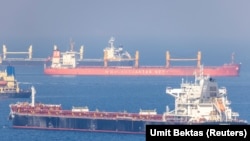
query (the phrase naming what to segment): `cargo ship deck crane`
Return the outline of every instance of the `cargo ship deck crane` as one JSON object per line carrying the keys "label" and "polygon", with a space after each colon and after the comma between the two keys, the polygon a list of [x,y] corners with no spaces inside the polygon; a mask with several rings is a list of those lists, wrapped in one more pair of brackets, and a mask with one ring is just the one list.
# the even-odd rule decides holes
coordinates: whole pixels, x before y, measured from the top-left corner
{"label": "cargo ship deck crane", "polygon": [[28,52],[8,52],[7,49],[6,45],[3,45],[3,59],[4,61],[7,57],[7,54],[28,54],[28,59],[32,59],[32,46],[31,44],[28,50]]}
{"label": "cargo ship deck crane", "polygon": [[166,67],[169,68],[170,66],[170,61],[197,61],[197,67],[198,69],[201,65],[201,53],[202,52],[198,51],[197,56],[197,58],[172,58],[171,59],[170,54],[168,50],[166,53]]}

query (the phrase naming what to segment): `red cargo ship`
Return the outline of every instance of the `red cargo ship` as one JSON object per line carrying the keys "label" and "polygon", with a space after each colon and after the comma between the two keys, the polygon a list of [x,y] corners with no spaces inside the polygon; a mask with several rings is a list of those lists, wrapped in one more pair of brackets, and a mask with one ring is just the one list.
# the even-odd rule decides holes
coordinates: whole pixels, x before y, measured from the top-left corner
{"label": "red cargo ship", "polygon": [[[81,59],[81,62],[77,57],[77,52],[73,51],[73,46],[71,46],[71,51],[69,51],[62,53],[55,46],[53,53],[51,66],[47,66],[45,65],[44,69],[44,73],[50,75],[85,75],[108,76],[192,76],[200,71],[201,63],[201,52],[198,52],[197,58],[185,59],[174,58],[170,58],[170,54],[167,50],[166,55],[166,66],[139,66],[139,53],[137,50],[134,58],[132,58],[128,52],[122,53],[121,54],[122,48],[116,49],[113,44],[115,38],[111,38],[109,42],[110,46],[104,49],[104,59]],[[234,55],[232,55],[232,61],[230,64],[226,64],[219,66],[203,66],[203,71],[205,75],[216,76],[239,76],[240,68],[240,64],[234,63]],[[170,61],[197,61],[197,66],[170,66]]]}

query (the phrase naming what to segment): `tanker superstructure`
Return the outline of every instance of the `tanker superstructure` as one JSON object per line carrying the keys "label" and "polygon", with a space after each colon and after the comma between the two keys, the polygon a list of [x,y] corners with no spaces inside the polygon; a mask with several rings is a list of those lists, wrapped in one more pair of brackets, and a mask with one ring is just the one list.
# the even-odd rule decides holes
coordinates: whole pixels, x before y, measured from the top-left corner
{"label": "tanker superstructure", "polygon": [[195,81],[193,82],[182,81],[180,88],[175,88],[167,87],[165,92],[175,98],[175,107],[172,111],[166,105],[166,111],[162,114],[158,114],[156,110],[141,110],[137,113],[123,112],[108,112],[96,110],[97,111],[90,111],[87,106],[79,107],[74,107],[70,110],[63,109],[61,105],[36,103],[35,100],[35,90],[33,86],[32,90],[33,90],[31,103],[26,102],[22,103],[10,104],[10,113],[9,117],[12,122],[14,128],[42,129],[55,130],[83,131],[100,132],[129,133],[144,134],[146,129],[146,125],[219,125],[223,124],[234,125],[245,125],[248,123],[244,120],[239,120],[239,113],[233,111],[230,107],[230,103],[227,98],[227,91],[225,87],[221,87],[219,88],[217,83],[212,77],[199,75],[195,77]]}
{"label": "tanker superstructure", "polygon": [[31,90],[29,89],[24,89],[20,88],[19,83],[16,79],[15,72],[15,68],[12,66],[7,66],[5,70],[4,71],[0,71],[0,98],[29,98],[31,95]]}
{"label": "tanker superstructure", "polygon": [[[50,66],[46,65],[44,67],[44,73],[48,75],[92,75],[101,76],[99,75],[108,76],[191,76],[198,72],[200,68],[201,64],[201,52],[199,51],[196,58],[180,59],[182,58],[171,58],[168,50],[166,53],[166,66],[139,66],[139,53],[137,50],[134,58],[127,52],[121,54],[122,48],[115,49],[113,42],[115,38],[111,38],[109,42],[109,47],[104,50],[104,58],[94,62],[99,62],[99,65],[80,64],[80,62],[88,61],[81,57],[82,61],[78,61],[77,57],[77,53],[73,51],[69,52],[61,53],[56,46],[54,48],[52,57],[52,63]],[[232,55],[232,63],[226,64],[219,66],[204,66],[204,74],[212,76],[239,76],[240,68],[240,64],[234,63],[234,55]],[[169,61],[197,61],[197,66],[171,66]],[[80,50],[82,50],[83,46]]]}

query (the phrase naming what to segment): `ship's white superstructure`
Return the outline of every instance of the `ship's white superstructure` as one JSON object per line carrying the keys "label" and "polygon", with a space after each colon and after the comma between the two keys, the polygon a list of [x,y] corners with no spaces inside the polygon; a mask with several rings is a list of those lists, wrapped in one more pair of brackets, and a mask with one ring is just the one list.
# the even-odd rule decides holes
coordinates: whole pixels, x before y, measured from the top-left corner
{"label": "ship's white superstructure", "polygon": [[104,54],[106,54],[106,59],[109,60],[117,60],[128,59],[132,59],[131,55],[126,51],[124,51],[122,47],[116,48],[114,45],[115,38],[113,37],[111,37],[109,41],[109,46],[104,49]]}
{"label": "ship's white superstructure", "polygon": [[194,122],[230,122],[238,119],[239,113],[233,112],[230,107],[230,103],[227,98],[227,91],[225,87],[219,88],[217,83],[214,79],[209,76],[203,76],[202,73],[198,76],[195,76],[195,80],[193,83],[187,82],[182,81],[180,88],[176,88],[166,87],[166,93],[169,94],[175,98],[175,109],[172,111],[168,111],[164,113],[163,119],[167,121],[172,119],[174,121],[180,121],[193,123]]}
{"label": "ship's white superstructure", "polygon": [[83,65],[79,65],[79,64],[86,62],[93,63],[93,64],[96,62],[100,64],[96,65],[93,66],[104,66],[105,63],[106,67],[108,64],[106,63],[111,62],[115,62],[119,65],[121,65],[123,61],[126,62],[133,62],[134,60],[128,52],[123,50],[121,47],[117,48],[114,46],[114,41],[115,41],[114,37],[111,37],[109,41],[109,46],[104,49],[104,55],[103,59],[89,59],[83,58],[84,49],[84,45],[80,47],[80,51],[78,52],[74,50],[74,44],[71,40],[70,46],[70,50],[65,52],[60,52],[57,46],[55,44],[51,60],[51,68],[76,68],[78,65],[81,66],[85,66]]}

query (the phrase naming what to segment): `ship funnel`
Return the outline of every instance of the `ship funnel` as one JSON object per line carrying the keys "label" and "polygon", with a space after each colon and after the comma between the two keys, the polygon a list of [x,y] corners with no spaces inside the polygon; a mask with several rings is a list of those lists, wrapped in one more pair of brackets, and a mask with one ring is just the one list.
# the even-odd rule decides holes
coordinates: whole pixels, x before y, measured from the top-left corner
{"label": "ship funnel", "polygon": [[14,76],[15,78],[15,67],[13,66],[7,66],[6,73],[7,71],[7,76]]}
{"label": "ship funnel", "polygon": [[31,106],[34,107],[35,105],[35,97],[36,91],[33,85],[31,88],[31,90],[32,96],[31,94],[32,98],[31,96],[32,100]]}

